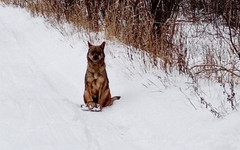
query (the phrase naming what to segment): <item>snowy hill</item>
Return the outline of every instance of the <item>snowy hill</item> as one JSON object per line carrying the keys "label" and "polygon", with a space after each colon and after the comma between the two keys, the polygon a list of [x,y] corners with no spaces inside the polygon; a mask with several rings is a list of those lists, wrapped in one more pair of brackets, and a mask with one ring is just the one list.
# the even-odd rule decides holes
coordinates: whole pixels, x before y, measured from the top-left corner
{"label": "snowy hill", "polygon": [[[123,45],[107,41],[106,52],[106,61],[112,95],[122,95],[121,100],[114,103],[111,107],[105,108],[100,113],[84,112],[80,110],[79,105],[83,103],[84,77],[86,67],[87,39],[83,34],[82,38],[72,37],[64,37],[60,32],[49,25],[41,18],[33,18],[23,9],[0,6],[0,122],[0,150],[112,150],[203,150],[240,150],[240,112],[234,112],[222,119],[215,118],[208,110],[202,108],[195,96],[191,95],[185,83],[188,79],[177,74],[167,75],[158,70],[150,69],[146,73],[137,55],[135,61],[129,61],[126,54],[127,49]],[[103,41],[97,41],[93,44],[98,44]]]}

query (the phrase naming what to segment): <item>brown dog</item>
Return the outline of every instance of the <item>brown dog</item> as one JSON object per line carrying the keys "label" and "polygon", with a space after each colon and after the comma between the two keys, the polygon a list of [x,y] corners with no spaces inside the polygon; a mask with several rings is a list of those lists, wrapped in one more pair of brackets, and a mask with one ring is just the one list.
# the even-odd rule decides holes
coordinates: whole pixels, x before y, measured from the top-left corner
{"label": "brown dog", "polygon": [[101,111],[103,107],[109,106],[112,105],[114,100],[116,100],[120,99],[120,96],[111,97],[109,86],[109,81],[107,75],[105,61],[105,56],[104,52],[105,42],[98,46],[95,46],[88,42],[89,49],[87,55],[87,59],[88,63],[87,70],[85,76],[85,82],[84,101],[89,110],[99,107],[99,111]]}

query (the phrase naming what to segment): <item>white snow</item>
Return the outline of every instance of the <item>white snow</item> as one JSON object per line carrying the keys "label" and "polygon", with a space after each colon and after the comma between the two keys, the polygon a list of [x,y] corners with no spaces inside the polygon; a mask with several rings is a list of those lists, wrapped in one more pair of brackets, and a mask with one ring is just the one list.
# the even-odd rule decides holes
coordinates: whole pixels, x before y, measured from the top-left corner
{"label": "white snow", "polygon": [[[191,91],[187,83],[189,79],[176,73],[168,75],[158,70],[150,69],[146,72],[137,56],[132,62],[128,59],[125,46],[118,43],[107,41],[106,52],[106,62],[112,96],[119,95],[123,97],[110,107],[104,108],[101,113],[81,111],[79,106],[83,103],[84,77],[86,66],[87,40],[86,36],[76,37],[78,36],[65,37],[57,30],[53,28],[41,18],[32,18],[25,10],[0,5],[0,150],[144,150],[148,149],[157,150],[240,150],[240,112],[232,112],[223,118],[217,118],[201,105],[199,101]],[[206,90],[214,95],[214,91],[206,83]],[[102,40],[96,40],[94,44],[100,44]],[[216,99],[210,99],[213,103],[219,98],[218,94]],[[193,103],[195,109],[189,101]]]}

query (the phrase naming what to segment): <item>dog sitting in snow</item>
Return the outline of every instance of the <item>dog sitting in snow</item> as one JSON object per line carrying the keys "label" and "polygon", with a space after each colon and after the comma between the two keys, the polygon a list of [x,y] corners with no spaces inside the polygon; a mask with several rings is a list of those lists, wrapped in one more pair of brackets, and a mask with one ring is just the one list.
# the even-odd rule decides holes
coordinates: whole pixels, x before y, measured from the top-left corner
{"label": "dog sitting in snow", "polygon": [[105,56],[104,51],[105,43],[104,41],[101,45],[95,46],[88,42],[88,47],[89,47],[87,55],[87,60],[88,64],[87,69],[85,76],[85,89],[83,97],[84,97],[85,106],[90,110],[95,111],[93,110],[101,111],[103,107],[109,106],[113,104],[114,101],[120,99],[120,96],[111,97],[109,86],[109,81],[107,75],[105,61]]}

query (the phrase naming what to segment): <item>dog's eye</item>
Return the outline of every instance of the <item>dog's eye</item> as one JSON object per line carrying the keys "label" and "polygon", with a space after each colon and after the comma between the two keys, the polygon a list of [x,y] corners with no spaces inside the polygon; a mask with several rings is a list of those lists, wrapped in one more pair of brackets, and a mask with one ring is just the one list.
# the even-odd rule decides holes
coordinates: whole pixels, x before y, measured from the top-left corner
{"label": "dog's eye", "polygon": [[90,51],[90,54],[93,55],[95,54],[95,51]]}

